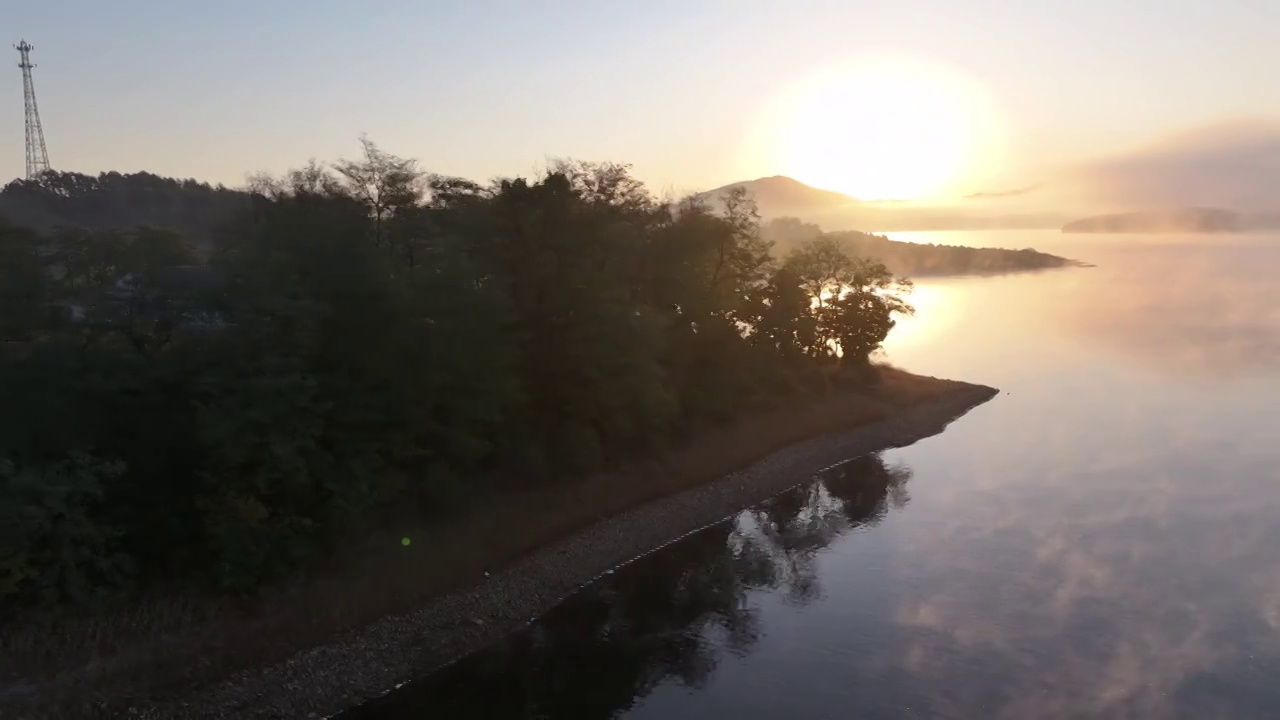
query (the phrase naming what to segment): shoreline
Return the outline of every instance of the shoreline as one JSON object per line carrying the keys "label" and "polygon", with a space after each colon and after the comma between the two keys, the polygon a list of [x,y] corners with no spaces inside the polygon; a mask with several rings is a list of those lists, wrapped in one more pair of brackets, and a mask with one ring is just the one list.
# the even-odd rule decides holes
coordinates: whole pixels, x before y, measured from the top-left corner
{"label": "shoreline", "polygon": [[585,585],[604,574],[804,482],[817,472],[847,459],[907,445],[942,432],[952,422],[998,394],[994,388],[953,381],[939,381],[946,385],[938,394],[896,410],[876,420],[786,445],[741,469],[631,507],[534,550],[474,584],[444,594],[407,613],[388,616],[279,663],[239,673],[225,681],[178,698],[130,707],[120,714],[132,718],[331,718],[482,648],[533,621]]}

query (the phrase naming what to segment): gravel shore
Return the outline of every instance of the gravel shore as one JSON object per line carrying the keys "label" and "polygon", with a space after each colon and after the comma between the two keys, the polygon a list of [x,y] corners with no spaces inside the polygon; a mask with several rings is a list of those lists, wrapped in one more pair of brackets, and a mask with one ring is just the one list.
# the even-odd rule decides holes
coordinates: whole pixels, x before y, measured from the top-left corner
{"label": "gravel shore", "polygon": [[996,389],[957,382],[954,389],[937,399],[911,407],[886,420],[798,443],[719,480],[645,504],[596,524],[492,574],[480,585],[442,597],[410,614],[389,617],[327,645],[297,654],[283,663],[242,674],[181,701],[131,709],[126,718],[186,718],[323,718],[332,716],[491,643],[531,621],[601,574],[797,485],[823,469],[850,458],[904,445],[941,432],[950,422],[996,395]]}

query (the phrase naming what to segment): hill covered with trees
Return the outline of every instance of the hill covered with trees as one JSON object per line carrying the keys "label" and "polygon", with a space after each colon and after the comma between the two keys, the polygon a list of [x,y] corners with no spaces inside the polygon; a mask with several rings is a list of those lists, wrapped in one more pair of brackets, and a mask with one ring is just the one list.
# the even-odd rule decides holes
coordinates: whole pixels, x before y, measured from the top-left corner
{"label": "hill covered with trees", "polygon": [[[0,566],[0,606],[89,602],[157,587],[245,592],[317,562],[347,540],[398,516],[445,516],[473,499],[507,488],[557,483],[668,447],[698,432],[800,393],[871,380],[868,359],[908,306],[901,293],[910,286],[878,263],[853,257],[824,238],[800,245],[782,261],[772,259],[753,207],[738,193],[714,209],[694,199],[674,206],[656,200],[622,165],[563,163],[541,177],[482,184],[421,173],[413,161],[392,157],[369,143],[362,158],[256,180],[252,194],[111,174],[82,194],[69,174],[6,189],[7,204],[31,192],[40,198],[18,212],[77,219],[78,225],[43,230],[0,224]],[[216,219],[222,228],[201,252],[182,227],[208,228]],[[165,226],[124,226],[126,216]]]}
{"label": "hill covered with trees", "polygon": [[72,172],[48,171],[30,180],[15,180],[0,190],[0,217],[16,225],[47,233],[62,226],[93,230],[122,230],[143,226],[172,230],[204,250],[212,249],[217,230],[248,209],[250,193],[199,182],[160,177],[146,172],[129,174],[110,172],[93,176]]}

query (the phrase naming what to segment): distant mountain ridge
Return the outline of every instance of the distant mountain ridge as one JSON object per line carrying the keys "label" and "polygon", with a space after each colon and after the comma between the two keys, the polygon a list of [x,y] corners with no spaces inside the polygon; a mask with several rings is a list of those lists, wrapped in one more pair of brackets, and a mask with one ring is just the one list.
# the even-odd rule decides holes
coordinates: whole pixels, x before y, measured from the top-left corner
{"label": "distant mountain ridge", "polygon": [[699,197],[714,203],[734,190],[743,189],[754,199],[761,214],[766,217],[772,217],[817,211],[827,211],[861,204],[858,200],[846,194],[813,187],[786,176],[777,175],[733,183],[701,193]]}

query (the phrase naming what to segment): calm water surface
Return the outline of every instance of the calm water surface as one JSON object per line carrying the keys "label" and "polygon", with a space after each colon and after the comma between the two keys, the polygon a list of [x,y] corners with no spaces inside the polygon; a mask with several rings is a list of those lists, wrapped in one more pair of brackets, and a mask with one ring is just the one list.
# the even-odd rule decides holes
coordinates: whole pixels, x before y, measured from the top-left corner
{"label": "calm water surface", "polygon": [[383,718],[1061,718],[1280,718],[1280,348],[1280,237],[1174,238],[1064,237],[1052,232],[928,233],[903,240],[1043,249],[1095,263],[1098,267],[994,278],[930,281],[918,285],[918,316],[895,329],[887,348],[889,360],[914,371],[987,383],[1003,392],[937,437],[876,457],[854,460],[767,503],[655,553],[590,586],[521,634],[353,712],[351,719]]}

